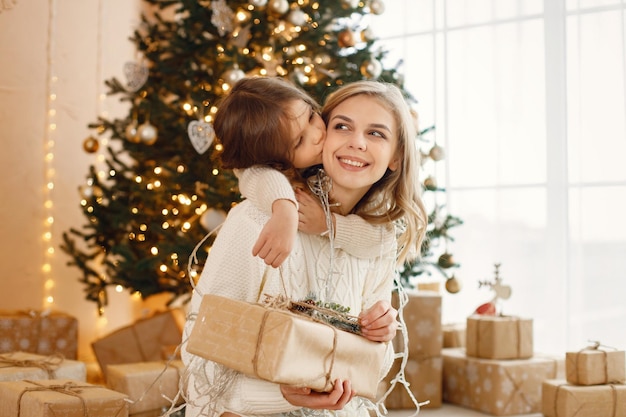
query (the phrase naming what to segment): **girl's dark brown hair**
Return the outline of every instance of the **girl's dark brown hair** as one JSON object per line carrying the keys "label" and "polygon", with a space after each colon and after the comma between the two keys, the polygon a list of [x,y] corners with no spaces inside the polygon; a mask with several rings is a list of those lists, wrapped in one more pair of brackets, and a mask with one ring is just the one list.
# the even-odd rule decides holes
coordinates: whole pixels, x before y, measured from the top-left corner
{"label": "girl's dark brown hair", "polygon": [[235,84],[229,94],[221,101],[213,123],[217,139],[223,144],[223,151],[220,156],[222,167],[229,169],[244,169],[256,165],[266,165],[282,171],[294,171],[291,152],[292,144],[291,122],[296,116],[290,113],[288,105],[294,100],[302,100],[310,104],[316,112],[320,106],[303,91],[288,81],[277,77],[253,77],[242,79]]}

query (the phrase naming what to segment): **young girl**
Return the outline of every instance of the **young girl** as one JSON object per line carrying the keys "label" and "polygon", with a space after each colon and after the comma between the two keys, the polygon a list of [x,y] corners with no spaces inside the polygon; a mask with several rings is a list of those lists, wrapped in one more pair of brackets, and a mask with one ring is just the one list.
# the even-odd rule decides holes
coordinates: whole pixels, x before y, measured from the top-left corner
{"label": "young girl", "polygon": [[[395,317],[389,305],[396,261],[417,250],[425,229],[426,216],[420,201],[417,179],[418,161],[413,143],[415,134],[408,109],[399,90],[390,85],[361,81],[342,88],[329,98],[323,114],[328,126],[323,156],[324,168],[309,184],[319,195],[325,209],[343,215],[358,214],[372,222],[382,224],[403,223],[399,235],[400,251],[394,241],[380,246],[375,257],[360,258],[334,246],[333,222],[329,222],[329,237],[299,233],[291,253],[280,268],[272,268],[256,257],[250,256],[251,248],[269,216],[247,200],[232,208],[215,241],[191,301],[190,312],[197,312],[203,294],[212,293],[250,302],[258,302],[263,294],[281,294],[296,301],[313,293],[323,300],[336,302],[361,315],[361,325],[365,328],[375,322],[388,324],[379,326],[378,340],[390,340],[395,334]],[[187,397],[187,415],[219,415],[229,412],[244,415],[268,414],[310,409],[343,410],[350,415],[368,415],[351,388],[350,381],[336,381],[330,394],[282,386],[242,375],[188,353],[183,343],[182,355],[189,374]],[[289,125],[288,134],[280,135],[267,122],[268,116],[256,121],[234,111],[217,113],[215,124],[216,133],[224,145],[225,164],[235,168],[246,168],[245,164],[234,164],[236,159],[250,154],[246,137],[232,126],[248,124],[244,131],[263,131],[264,142],[252,145],[262,154],[278,138],[290,138],[290,153],[276,147],[263,162],[282,171],[299,184],[288,154],[297,152],[297,143],[309,133],[310,123],[301,123],[304,98],[276,103],[275,107],[282,107],[277,119]],[[185,341],[194,325],[191,318],[185,325]]]}

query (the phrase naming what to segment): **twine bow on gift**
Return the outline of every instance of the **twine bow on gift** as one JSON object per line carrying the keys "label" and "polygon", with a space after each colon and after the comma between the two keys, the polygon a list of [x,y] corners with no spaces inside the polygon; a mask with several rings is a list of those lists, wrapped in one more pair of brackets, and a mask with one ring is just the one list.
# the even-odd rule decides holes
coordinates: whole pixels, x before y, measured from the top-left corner
{"label": "twine bow on gift", "polygon": [[610,350],[617,351],[617,348],[615,348],[603,345],[598,341],[589,340],[590,345],[578,351],[575,356],[576,381],[581,381],[580,370],[581,368],[578,363],[580,354],[587,351],[597,351],[603,353],[604,373],[604,380],[606,384],[619,383],[623,383],[624,381],[615,380],[611,381],[609,379],[609,363],[606,349]]}
{"label": "twine bow on gift", "polygon": [[21,359],[12,357],[11,355],[4,355],[0,355],[0,365],[6,365],[4,366],[0,366],[0,368],[15,367],[21,367],[25,368],[32,367],[36,367],[42,369],[48,373],[48,379],[53,379],[56,371],[64,360],[63,354],[54,354],[41,359]]}
{"label": "twine bow on gift", "polygon": [[17,416],[20,417],[21,407],[21,401],[23,396],[28,392],[47,391],[52,391],[72,396],[80,399],[84,417],[88,417],[87,409],[85,401],[81,395],[83,389],[88,388],[95,388],[98,386],[90,385],[78,385],[72,381],[68,381],[62,384],[44,385],[28,380],[23,381],[35,386],[31,387],[27,387],[19,394],[17,401]]}
{"label": "twine bow on gift", "polygon": [[[292,308],[295,306],[307,307],[316,311],[322,311],[327,314],[327,310],[333,313],[333,316],[340,317],[340,313],[312,304],[301,302],[296,302],[290,301],[283,296],[279,296],[275,297],[265,294],[265,299],[263,304],[266,308],[262,318],[257,339],[257,345],[255,349],[255,353],[253,359],[253,367],[255,375],[259,376],[258,367],[258,357],[263,339],[265,325],[270,313],[272,310],[285,311],[289,311],[297,314],[299,310]],[[297,315],[318,323],[324,324],[333,330],[333,343],[329,355],[330,363],[327,371],[322,374],[325,379],[325,387],[331,387],[332,383],[331,379],[334,366],[336,352],[337,348],[338,330],[335,326],[326,321],[301,312]]]}

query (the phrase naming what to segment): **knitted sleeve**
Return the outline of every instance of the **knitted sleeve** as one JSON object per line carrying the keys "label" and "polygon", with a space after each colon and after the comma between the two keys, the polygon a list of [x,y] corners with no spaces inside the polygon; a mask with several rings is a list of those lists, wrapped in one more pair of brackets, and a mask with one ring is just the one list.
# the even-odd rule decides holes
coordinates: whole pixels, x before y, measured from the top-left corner
{"label": "knitted sleeve", "polygon": [[381,251],[386,251],[391,245],[395,245],[395,231],[393,225],[389,224],[383,225],[375,225],[368,222],[359,216],[353,214],[345,216],[335,215],[336,228],[335,229],[335,239],[334,244],[336,248],[342,249],[351,255],[360,258],[373,258],[381,255]]}
{"label": "knitted sleeve", "polygon": [[241,170],[234,171],[239,180],[239,188],[242,195],[264,212],[268,214],[272,214],[272,205],[275,200],[284,199],[291,201],[298,207],[298,204],[292,187],[288,179],[283,174],[276,170],[268,167],[257,166]]}

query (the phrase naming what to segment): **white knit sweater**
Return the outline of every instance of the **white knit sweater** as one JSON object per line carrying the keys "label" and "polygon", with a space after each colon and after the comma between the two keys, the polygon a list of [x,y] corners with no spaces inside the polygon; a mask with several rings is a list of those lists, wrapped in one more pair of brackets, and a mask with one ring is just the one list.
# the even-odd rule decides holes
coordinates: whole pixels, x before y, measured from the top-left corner
{"label": "white knit sweater", "polygon": [[[378,245],[361,245],[375,255],[368,257],[359,257],[351,255],[338,244],[340,231],[346,243],[359,242],[363,235],[358,228],[337,227],[337,238],[335,242],[333,275],[329,275],[330,257],[330,243],[329,238],[299,233],[292,252],[280,268],[276,269],[268,266],[260,258],[251,256],[252,248],[262,228],[269,218],[267,214],[249,201],[244,201],[231,210],[214,243],[190,303],[190,317],[197,313],[203,294],[211,293],[249,302],[259,302],[265,294],[275,295],[284,293],[289,299],[299,300],[314,292],[324,299],[349,307],[351,314],[356,315],[379,300],[390,300],[393,283],[396,250],[395,239],[389,239],[390,229],[366,227],[371,232],[378,230]],[[187,366],[188,379],[186,416],[218,416],[227,410],[242,416],[252,416],[282,413],[298,409],[284,399],[278,385],[230,371],[224,373],[222,367],[187,352],[185,343],[196,321],[189,319],[185,326],[183,339],[182,358]],[[366,411],[358,408],[359,402],[356,398],[344,410],[346,416],[367,415]],[[389,342],[388,349],[386,373],[393,360],[393,351]],[[269,182],[266,187],[276,190]],[[268,194],[256,189],[264,195]]]}

